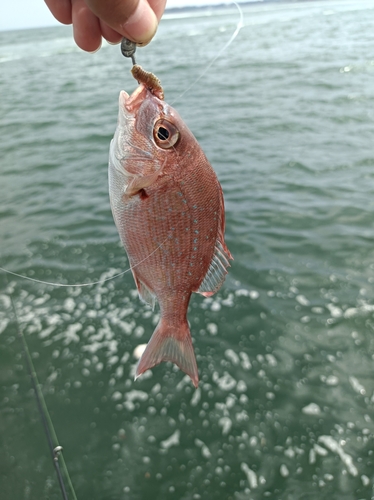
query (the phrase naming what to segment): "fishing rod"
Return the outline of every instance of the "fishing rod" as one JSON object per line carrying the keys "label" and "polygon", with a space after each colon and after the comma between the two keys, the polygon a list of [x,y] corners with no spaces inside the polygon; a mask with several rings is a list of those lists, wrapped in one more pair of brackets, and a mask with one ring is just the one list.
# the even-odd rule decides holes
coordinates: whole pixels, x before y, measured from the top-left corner
{"label": "fishing rod", "polygon": [[35,396],[38,409],[48,444],[52,460],[56,473],[63,500],[69,500],[65,483],[64,476],[61,469],[62,467],[72,495],[73,500],[77,500],[76,495],[62,453],[63,448],[58,443],[57,437],[46,404],[36,373],[28,347],[26,340],[21,328],[16,309],[12,296],[10,294],[10,298],[17,326],[17,334],[21,344],[24,357],[26,361],[27,370],[29,375]]}

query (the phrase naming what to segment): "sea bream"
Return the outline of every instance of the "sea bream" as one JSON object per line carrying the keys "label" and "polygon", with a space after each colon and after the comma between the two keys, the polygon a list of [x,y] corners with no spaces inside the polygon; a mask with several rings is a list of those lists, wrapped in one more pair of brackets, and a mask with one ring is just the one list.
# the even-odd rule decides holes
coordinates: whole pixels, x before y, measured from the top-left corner
{"label": "sea bream", "polygon": [[224,242],[225,217],[222,190],[216,175],[196,139],[175,110],[163,100],[162,87],[156,77],[135,66],[132,72],[140,84],[130,97],[125,91],[120,92],[118,125],[110,147],[109,170],[109,189],[112,212],[121,240],[127,253],[134,278],[141,299],[153,307],[157,299],[160,307],[160,320],[137,366],[136,377],[163,361],[171,361],[191,377],[194,386],[198,386],[198,371],[187,318],[187,311],[192,291],[210,297],[221,287],[232,257]]}

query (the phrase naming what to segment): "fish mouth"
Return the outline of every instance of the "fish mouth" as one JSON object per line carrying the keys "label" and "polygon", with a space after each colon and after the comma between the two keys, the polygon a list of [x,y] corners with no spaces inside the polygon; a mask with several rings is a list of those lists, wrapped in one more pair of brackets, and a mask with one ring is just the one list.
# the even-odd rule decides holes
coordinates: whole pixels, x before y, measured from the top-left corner
{"label": "fish mouth", "polygon": [[122,108],[132,115],[136,115],[142,103],[146,97],[149,90],[144,86],[146,85],[140,84],[130,96],[127,92],[121,90],[120,97],[120,101]]}

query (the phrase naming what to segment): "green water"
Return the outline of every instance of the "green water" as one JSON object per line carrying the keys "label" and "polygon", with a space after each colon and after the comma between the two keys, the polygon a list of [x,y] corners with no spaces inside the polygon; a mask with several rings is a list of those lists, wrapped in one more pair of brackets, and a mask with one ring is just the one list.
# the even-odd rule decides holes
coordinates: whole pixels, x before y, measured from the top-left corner
{"label": "green water", "polygon": [[[177,98],[198,76],[234,31],[238,18],[235,9],[191,17],[164,17],[154,43],[138,52],[139,63],[162,78],[168,103],[173,103],[197,137],[218,174],[225,194],[227,224],[226,241],[235,258],[223,288],[210,300],[194,295],[189,314],[201,380],[198,391],[181,372],[169,364],[161,365],[134,382],[135,348],[149,339],[159,316],[139,301],[131,273],[97,286],[56,288],[0,274],[0,498],[4,500],[61,498],[21,351],[9,297],[13,299],[79,500],[122,500],[367,499],[374,498],[374,297],[374,47],[373,42],[374,4],[370,1],[334,1],[258,5],[244,8],[245,25],[236,40],[191,90]],[[111,216],[107,188],[108,147],[116,125],[119,90],[131,91],[136,87],[118,47],[106,45],[94,56],[76,49],[69,28],[58,28],[0,33],[0,266],[43,281],[73,284],[99,281],[129,267]]]}

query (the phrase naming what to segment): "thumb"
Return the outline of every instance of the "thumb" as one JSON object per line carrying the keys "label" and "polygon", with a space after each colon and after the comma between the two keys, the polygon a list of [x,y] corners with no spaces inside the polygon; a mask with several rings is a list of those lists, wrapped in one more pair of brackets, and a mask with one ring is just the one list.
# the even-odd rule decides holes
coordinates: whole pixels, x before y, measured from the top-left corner
{"label": "thumb", "polygon": [[147,0],[85,0],[87,5],[97,17],[123,36],[139,44],[148,44],[153,37],[157,29],[158,24],[158,20],[155,13],[150,6]]}

